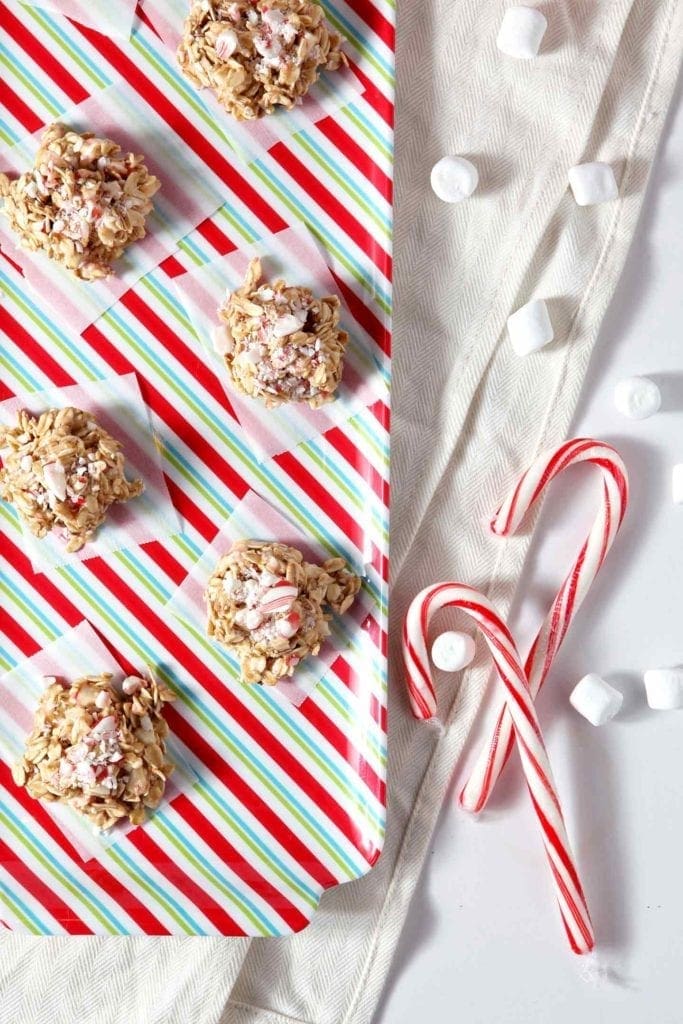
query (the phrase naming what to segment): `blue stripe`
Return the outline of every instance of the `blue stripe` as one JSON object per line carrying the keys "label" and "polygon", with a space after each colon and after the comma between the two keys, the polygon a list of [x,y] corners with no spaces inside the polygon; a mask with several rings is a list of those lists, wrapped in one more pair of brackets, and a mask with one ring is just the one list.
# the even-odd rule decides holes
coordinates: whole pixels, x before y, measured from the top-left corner
{"label": "blue stripe", "polygon": [[0,131],[5,135],[10,137],[12,144],[16,144],[20,137],[8,123],[4,119],[0,118]]}
{"label": "blue stripe", "polygon": [[159,575],[148,568],[145,562],[134,553],[134,549],[127,549],[129,550],[115,552],[115,556],[132,574],[136,571],[146,579],[150,588],[159,602],[164,605],[169,601],[173,592],[163,585]]}
{"label": "blue stripe", "polygon": [[[30,72],[27,66],[18,66],[15,56],[0,42],[0,55],[5,57],[10,66],[16,69],[16,80],[23,83],[23,79],[28,79],[36,90],[42,97],[49,114],[49,118],[53,116],[52,111],[56,110],[59,116],[66,110],[66,106],[58,100],[58,97],[46,89],[36,74]],[[35,101],[32,95],[30,100],[25,100],[28,106],[32,106]],[[50,89],[57,90],[58,86],[50,80]],[[25,142],[30,145],[28,137]],[[35,66],[42,71],[36,62]]]}
{"label": "blue stripe", "polygon": [[23,387],[22,381],[27,379],[35,390],[41,390],[46,386],[42,383],[39,383],[25,368],[23,364],[19,364],[17,360],[12,357],[9,347],[3,347],[2,354],[5,360],[15,371],[17,378],[17,382]]}
{"label": "blue stripe", "polygon": [[182,846],[186,847],[203,866],[213,879],[218,889],[227,889],[233,898],[236,908],[245,913],[245,907],[261,922],[267,935],[275,935],[280,933],[264,915],[258,906],[252,902],[244,892],[240,892],[234,884],[230,882],[226,876],[219,874],[215,868],[189,839],[187,835],[181,833],[168,817],[163,813],[158,813],[158,819],[178,839]]}
{"label": "blue stripe", "polygon": [[59,629],[54,629],[51,625],[50,621],[40,608],[37,603],[31,604],[27,601],[22,593],[16,589],[12,580],[5,572],[0,571],[0,582],[5,584],[14,595],[15,602],[25,611],[28,609],[43,623],[47,635],[51,640],[59,633]]}
{"label": "blue stripe", "polygon": [[377,827],[381,828],[385,817],[372,807],[368,798],[369,794],[360,781],[358,787],[349,784],[349,777],[340,772],[338,767],[320,746],[316,743],[311,743],[311,735],[302,729],[295,717],[284,713],[282,705],[273,697],[262,688],[258,688],[254,695],[259,702],[268,705],[274,713],[275,719],[279,721],[283,727],[289,726],[292,731],[297,735],[303,746],[315,752],[316,756],[326,765],[339,782],[340,788],[350,791],[351,797],[347,795],[347,799],[355,800],[360,805],[359,809],[361,813]]}
{"label": "blue stripe", "polygon": [[270,181],[275,193],[283,193],[300,213],[301,218],[304,222],[314,226],[315,230],[328,240],[328,244],[332,252],[336,248],[341,250],[350,264],[355,268],[362,281],[366,280],[368,270],[374,293],[388,306],[390,302],[389,293],[379,286],[378,279],[379,272],[372,265],[362,266],[356,258],[351,255],[350,251],[340,244],[337,236],[333,239],[328,229],[312,214],[310,206],[303,206],[292,192],[285,187],[282,180],[275,177],[269,170],[262,160],[256,160],[253,165],[258,168]]}
{"label": "blue stripe", "polygon": [[[18,895],[15,891],[10,891],[0,878],[0,892],[8,909],[12,910],[12,904],[19,906],[23,914],[33,922],[39,934],[49,934],[48,928],[43,925],[28,906]],[[5,807],[4,803],[0,802],[0,808]]]}
{"label": "blue stripe", "polygon": [[332,151],[328,149],[323,149],[307,131],[302,131],[297,134],[308,143],[311,148],[315,150],[321,158],[323,164],[327,169],[331,169],[344,179],[347,185],[360,203],[365,203],[381,221],[388,234],[391,230],[391,217],[384,212],[380,205],[385,203],[383,198],[378,199],[371,195],[360,187],[360,179],[354,179],[350,177],[342,166],[331,158]]}
{"label": "blue stripe", "polygon": [[196,792],[204,796],[203,791],[208,792],[215,803],[219,804],[226,817],[237,824],[239,828],[247,834],[249,838],[259,849],[265,860],[275,865],[289,880],[293,888],[303,891],[317,905],[321,891],[314,891],[277,856],[272,847],[265,844],[261,836],[252,829],[244,818],[237,813],[235,805],[228,804],[221,794],[212,786],[208,780],[200,779],[196,787]]}
{"label": "blue stripe", "polygon": [[166,903],[170,904],[187,923],[195,934],[201,935],[206,933],[206,928],[199,925],[170,894],[169,888],[170,884],[167,879],[164,888],[151,877],[151,873],[148,873],[127,854],[121,845],[117,844],[106,851],[110,856],[115,855],[125,862],[131,870],[133,877],[142,879],[157,895],[161,904]]}
{"label": "blue stripe", "polygon": [[84,908],[88,914],[93,913],[88,908],[88,899],[114,927],[119,933],[122,929],[122,924],[96,896],[90,887],[87,888],[68,872],[60,862],[56,861],[50,852],[41,842],[13,813],[10,808],[4,805],[7,815],[27,839],[29,848],[33,847],[39,850],[42,854],[56,869],[57,876],[67,881],[82,894]]}
{"label": "blue stripe", "polygon": [[64,345],[71,351],[74,362],[84,365],[94,378],[102,377],[102,371],[85,356],[83,343],[79,347],[57,326],[55,322],[47,317],[40,308],[32,301],[28,289],[19,291],[11,280],[4,272],[0,270],[0,279],[14,298],[16,305],[21,308],[21,299],[35,315],[48,335],[52,334],[57,336]]}
{"label": "blue stripe", "polygon": [[[98,53],[95,61],[76,43],[75,36],[67,35],[61,26],[62,19],[54,19],[46,9],[41,7],[40,11],[34,10],[30,14],[39,23],[48,23],[50,27],[60,38],[66,50],[75,52],[82,61],[92,69],[96,62],[94,81],[99,80],[105,84],[99,88],[106,88],[112,84],[112,79],[107,76],[103,69],[103,62]],[[82,68],[74,69],[74,73],[76,77],[82,72]]]}
{"label": "blue stripe", "polygon": [[348,104],[346,109],[358,120],[362,123],[367,130],[377,139],[381,142],[381,148],[390,153],[392,146],[392,134],[388,130],[386,134],[379,131],[377,125],[373,123],[360,107],[352,102]]}
{"label": "blue stripe", "polygon": [[153,293],[157,297],[162,296],[164,301],[173,307],[176,317],[188,328],[193,330],[192,322],[187,313],[185,307],[179,299],[174,289],[169,289],[161,278],[158,277],[156,271],[152,271],[141,279],[141,283]]}
{"label": "blue stripe", "polygon": [[370,53],[375,59],[389,75],[392,81],[394,71],[392,63],[382,56],[376,48],[369,44],[366,36],[362,36],[354,27],[348,19],[343,16],[338,8],[326,0],[322,0],[322,4],[343,27],[344,33],[350,40],[355,41],[359,48],[363,44],[366,51]]}

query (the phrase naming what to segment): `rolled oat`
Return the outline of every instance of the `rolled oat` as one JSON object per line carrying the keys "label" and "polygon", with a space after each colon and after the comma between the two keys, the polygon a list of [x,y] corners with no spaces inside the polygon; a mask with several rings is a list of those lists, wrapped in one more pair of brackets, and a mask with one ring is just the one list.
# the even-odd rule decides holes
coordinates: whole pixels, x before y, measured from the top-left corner
{"label": "rolled oat", "polygon": [[252,120],[273,112],[278,105],[291,109],[308,91],[317,79],[321,70],[335,70],[348,62],[339,48],[341,38],[326,25],[320,5],[309,0],[192,0],[177,55],[180,67],[186,77],[199,88],[211,89],[225,110],[239,120]]}
{"label": "rolled oat", "polygon": [[0,472],[0,497],[13,504],[32,533],[41,539],[54,529],[63,529],[67,539],[66,551],[73,552],[80,550],[104,520],[112,504],[130,500],[143,492],[143,481],[128,482],[124,476],[125,462],[120,445],[90,414],[72,407],[48,410],[36,418],[24,410],[18,413],[16,426],[9,427],[0,426],[0,452],[3,462]]}
{"label": "rolled oat", "polygon": [[4,198],[4,213],[12,230],[18,234],[22,246],[32,251],[41,251],[79,278],[89,280],[107,277],[114,272],[112,265],[132,242],[145,236],[145,221],[152,208],[152,197],[160,187],[159,179],[149,173],[142,156],[122,152],[118,144],[110,140],[95,137],[92,133],[77,133],[60,124],[53,124],[43,134],[33,167],[12,181],[4,174],[0,174],[0,196]]}
{"label": "rolled oat", "polygon": [[315,297],[309,288],[288,285],[281,279],[263,284],[261,260],[255,257],[250,262],[243,285],[228,296],[217,312],[222,324],[217,342],[234,384],[243,394],[261,399],[269,409],[290,402],[306,403],[313,409],[333,400],[342,377],[345,350],[348,343],[348,333],[339,329],[340,301],[337,296]]}
{"label": "rolled oat", "polygon": [[126,817],[135,826],[145,821],[146,809],[156,808],[161,802],[173,766],[166,758],[167,725],[162,713],[163,705],[176,696],[153,678],[127,677],[122,687],[115,686],[111,673],[82,677],[71,683],[50,677],[35,713],[33,730],[27,738],[23,758],[11,769],[14,781],[36,799],[69,805],[98,829],[107,830]]}
{"label": "rolled oat", "polygon": [[349,571],[343,558],[328,559],[320,566],[305,561],[301,551],[284,544],[253,540],[238,540],[220,560],[209,580],[206,595],[208,611],[208,635],[233,651],[239,660],[244,682],[273,684],[283,677],[291,676],[299,662],[309,654],[317,655],[325,637],[329,635],[329,615],[324,612],[324,606],[341,615],[350,608],[361,585],[361,579]]}

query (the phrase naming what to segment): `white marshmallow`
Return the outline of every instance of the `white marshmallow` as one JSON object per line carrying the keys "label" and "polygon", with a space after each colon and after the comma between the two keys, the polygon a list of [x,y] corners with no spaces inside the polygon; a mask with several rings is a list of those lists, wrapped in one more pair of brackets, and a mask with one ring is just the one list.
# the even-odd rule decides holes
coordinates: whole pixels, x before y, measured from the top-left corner
{"label": "white marshmallow", "polygon": [[518,355],[523,356],[540,349],[552,341],[554,337],[554,331],[551,323],[546,304],[543,300],[538,299],[531,301],[523,306],[510,316],[507,321],[507,326],[512,346]]}
{"label": "white marshmallow", "polygon": [[439,160],[432,169],[430,178],[433,191],[443,201],[449,203],[459,202],[471,195],[477,187],[479,178],[477,168],[467,159],[457,156],[447,155]]}
{"label": "white marshmallow", "polygon": [[644,681],[649,708],[659,710],[667,710],[683,708],[683,669],[673,668],[671,669],[657,669],[649,670],[644,673]]}
{"label": "white marshmallow", "polygon": [[674,503],[678,505],[683,505],[683,463],[675,464],[672,471],[672,495]]}
{"label": "white marshmallow", "polygon": [[499,50],[508,55],[520,59],[532,59],[538,55],[542,39],[547,27],[547,21],[544,15],[537,9],[525,6],[515,6],[507,9],[503,18],[496,41]]}
{"label": "white marshmallow", "polygon": [[580,680],[570,695],[569,699],[572,706],[594,726],[600,726],[612,719],[619,711],[623,702],[623,695],[595,673],[589,673]]}
{"label": "white marshmallow", "polygon": [[661,408],[661,391],[655,382],[646,377],[634,376],[620,381],[616,386],[614,392],[614,402],[617,409],[621,414],[631,419],[640,420],[648,418],[653,415]]}
{"label": "white marshmallow", "polygon": [[472,662],[476,652],[475,642],[470,635],[456,631],[448,631],[439,635],[434,641],[431,651],[431,657],[434,664],[439,669],[450,672],[460,671]]}
{"label": "white marshmallow", "polygon": [[602,162],[589,162],[572,167],[568,172],[569,181],[576,203],[581,206],[593,205],[614,200],[618,197],[618,187],[614,173],[610,165]]}

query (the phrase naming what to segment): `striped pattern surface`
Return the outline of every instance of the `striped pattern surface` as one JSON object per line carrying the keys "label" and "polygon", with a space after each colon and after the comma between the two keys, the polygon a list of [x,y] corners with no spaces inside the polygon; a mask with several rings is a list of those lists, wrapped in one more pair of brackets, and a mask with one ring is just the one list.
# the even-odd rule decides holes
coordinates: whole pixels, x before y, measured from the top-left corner
{"label": "striped pattern surface", "polygon": [[[3,150],[111,85],[135,90],[141,111],[162,120],[174,142],[201,160],[208,176],[220,181],[224,202],[214,215],[181,240],[172,256],[141,278],[79,336],[54,317],[49,292],[34,295],[7,254],[0,258],[0,398],[134,372],[159,429],[163,474],[183,532],[35,574],[24,549],[17,519],[10,507],[0,503],[0,671],[7,671],[87,618],[128,671],[152,663],[180,698],[167,714],[175,742],[198,776],[195,786],[167,803],[153,820],[87,860],[52,816],[12,784],[8,764],[0,760],[0,916],[7,927],[36,934],[183,934],[278,935],[305,928],[324,890],[367,873],[381,852],[385,821],[386,717],[386,628],[388,516],[388,401],[386,392],[346,421],[264,461],[239,428],[221,383],[202,351],[172,279],[216,258],[303,222],[325,251],[339,295],[357,327],[356,336],[387,384],[390,358],[392,150],[394,11],[390,0],[351,0],[324,4],[329,20],[343,32],[351,64],[363,88],[351,102],[246,160],[236,155],[190,86],[179,76],[143,2],[129,42],[121,41],[15,0],[0,0],[0,138]],[[234,662],[195,628],[169,615],[166,605],[235,507],[252,490],[271,504],[321,551],[339,553],[365,568],[362,628],[349,619],[346,645],[300,708],[263,688],[240,685]]]}

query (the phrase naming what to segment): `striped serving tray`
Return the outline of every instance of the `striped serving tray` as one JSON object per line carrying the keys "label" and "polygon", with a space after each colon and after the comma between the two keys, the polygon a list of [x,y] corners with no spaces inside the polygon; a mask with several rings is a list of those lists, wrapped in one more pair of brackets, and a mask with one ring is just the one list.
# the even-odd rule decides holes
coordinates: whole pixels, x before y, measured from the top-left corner
{"label": "striped serving tray", "polygon": [[[144,825],[85,853],[58,819],[12,784],[8,759],[0,757],[0,921],[7,929],[37,934],[166,934],[281,935],[304,928],[325,890],[366,874],[380,855],[385,827],[389,368],[390,357],[394,0],[323,0],[328,20],[341,32],[359,88],[346,105],[285,135],[267,150],[237,153],[198,96],[181,77],[153,22],[154,4],[140,3],[130,39],[102,33],[56,14],[57,0],[43,8],[0,0],[0,142],[4,151],[66,112],[119,83],[136,92],[140,110],[161,119],[177,152],[195,155],[221,187],[223,206],[179,242],[176,251],[138,281],[78,336],[53,314],[49,293],[34,292],[7,252],[0,252],[0,398],[134,373],[158,430],[162,470],[183,531],[147,543],[34,572],[12,507],[0,502],[0,676],[84,622],[90,623],[126,671],[153,665],[179,695],[167,714],[175,742],[186,751],[196,775]],[[217,257],[303,223],[323,249],[347,314],[384,384],[377,400],[326,432],[265,460],[235,422],[225,391],[205,357],[172,280]],[[346,643],[299,708],[266,688],[243,686],[226,654],[169,612],[166,605],[233,511],[251,490],[267,501],[323,552],[339,553],[364,569],[364,618],[350,621]]]}

